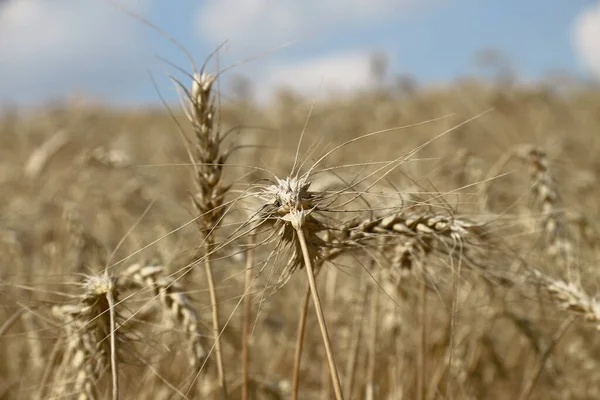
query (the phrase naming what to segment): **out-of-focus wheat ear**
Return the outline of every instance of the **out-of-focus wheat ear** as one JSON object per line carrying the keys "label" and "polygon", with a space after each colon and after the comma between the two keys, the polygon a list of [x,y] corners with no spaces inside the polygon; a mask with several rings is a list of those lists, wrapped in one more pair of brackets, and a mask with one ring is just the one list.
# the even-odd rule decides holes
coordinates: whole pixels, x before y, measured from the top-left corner
{"label": "out-of-focus wheat ear", "polygon": [[516,149],[515,154],[521,159],[529,163],[532,183],[533,183],[532,190],[539,205],[542,216],[542,227],[548,247],[548,253],[553,256],[562,256],[566,262],[567,267],[570,271],[573,259],[573,249],[571,241],[565,221],[565,213],[561,203],[559,191],[554,177],[550,168],[550,163],[546,153],[540,148],[530,145],[523,145]]}
{"label": "out-of-focus wheat ear", "polygon": [[[79,393],[79,399],[97,399],[95,385],[109,365],[107,361],[109,357],[113,376],[113,399],[118,397],[118,383],[116,365],[116,336],[115,309],[111,306],[116,296],[116,287],[114,278],[105,273],[101,275],[89,277],[83,284],[83,292],[79,298],[79,304],[58,306],[53,307],[53,314],[62,322],[65,330],[67,343],[67,350],[61,366],[57,371],[53,389],[50,395],[57,396],[63,396],[72,392]],[[66,378],[66,382],[61,381]]]}
{"label": "out-of-focus wheat ear", "polygon": [[[59,337],[56,344],[65,345],[64,353],[60,365],[55,369],[49,393],[50,398],[57,397],[55,398],[64,397],[71,391],[75,381],[79,381],[79,386],[83,381],[83,388],[79,394],[85,399],[96,399],[96,395],[95,382],[97,378],[92,362],[85,364],[81,367],[83,363],[79,360],[90,356],[89,353],[91,349],[87,346],[91,341],[89,338],[83,339],[86,334],[82,328],[83,323],[76,318],[82,313],[83,307],[72,305],[52,306],[52,313],[55,319],[64,324],[64,341]],[[40,398],[43,393],[44,387],[40,389]],[[47,379],[42,379],[43,384]]]}
{"label": "out-of-focus wheat ear", "polygon": [[67,133],[61,130],[55,133],[40,146],[36,150],[31,153],[24,166],[24,175],[29,179],[34,180],[39,176],[50,159],[63,147],[68,143],[69,137]]}
{"label": "out-of-focus wheat ear", "polygon": [[482,159],[472,152],[468,150],[464,149],[459,152],[461,158],[463,162],[463,173],[466,180],[462,183],[466,185],[471,183],[480,182],[483,178],[483,169],[482,165],[483,163]]}
{"label": "out-of-focus wheat ear", "polygon": [[486,197],[480,188],[484,183],[483,160],[478,156],[466,148],[462,148],[457,151],[455,158],[456,161],[448,166],[451,174],[456,177],[456,180],[459,186],[463,188],[470,188],[469,192],[476,192],[477,196],[477,200],[481,202],[480,209],[484,212],[487,208],[487,201]]}
{"label": "out-of-focus wheat ear", "polygon": [[78,305],[66,305],[53,307],[53,315],[62,322],[66,335],[67,347],[63,362],[56,372],[54,385],[51,392],[51,396],[64,396],[70,393],[78,393],[80,399],[93,400],[97,398],[96,383],[101,377],[109,366],[109,360],[112,373],[112,399],[117,399],[119,395],[118,390],[117,350],[116,345],[119,332],[116,328],[116,317],[114,307],[116,300],[117,290],[115,278],[104,272],[102,275],[88,277],[83,284],[83,292],[80,296]]}
{"label": "out-of-focus wheat ear", "polygon": [[480,157],[470,151],[466,151],[463,158],[464,166],[464,175],[466,180],[463,184],[464,186],[477,185],[476,188],[477,199],[480,203],[480,210],[485,211],[488,209],[487,196],[483,195],[478,189],[483,184],[484,176],[484,162]]}
{"label": "out-of-focus wheat ear", "polygon": [[538,270],[529,270],[529,277],[537,284],[541,285],[560,308],[583,316],[585,320],[595,325],[596,329],[600,331],[600,303],[598,299],[589,295],[579,286],[573,283],[562,280],[549,277]]}
{"label": "out-of-focus wheat ear", "polygon": [[133,164],[130,156],[126,151],[115,149],[108,149],[102,146],[99,146],[84,154],[82,161],[85,163],[97,163],[109,169],[121,169],[129,167]]}
{"label": "out-of-focus wheat ear", "polygon": [[188,359],[191,367],[197,370],[205,363],[208,353],[202,342],[202,335],[200,329],[200,322],[188,296],[185,294],[181,284],[173,278],[169,277],[164,266],[152,265],[145,266],[141,264],[133,264],[126,269],[121,275],[123,286],[134,286],[139,289],[150,288],[158,299],[164,311],[169,317],[172,322],[178,325],[188,338],[188,349],[189,347]]}
{"label": "out-of-focus wheat ear", "polygon": [[85,235],[84,228],[77,203],[68,202],[63,205],[62,217],[64,225],[64,230],[66,234],[65,241],[65,260],[67,271],[72,272],[81,272],[82,257],[85,246]]}

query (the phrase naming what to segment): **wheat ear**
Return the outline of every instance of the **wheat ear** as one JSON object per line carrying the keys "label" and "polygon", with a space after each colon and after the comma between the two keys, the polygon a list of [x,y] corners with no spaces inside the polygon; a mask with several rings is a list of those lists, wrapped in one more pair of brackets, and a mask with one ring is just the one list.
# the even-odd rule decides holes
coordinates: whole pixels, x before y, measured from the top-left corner
{"label": "wheat ear", "polygon": [[202,71],[194,73],[191,91],[186,90],[178,81],[179,88],[184,90],[187,98],[187,105],[183,106],[186,115],[194,130],[196,141],[194,151],[191,155],[194,166],[197,193],[192,199],[199,216],[197,223],[199,229],[204,238],[204,264],[208,282],[212,314],[212,322],[218,378],[223,398],[227,398],[227,389],[221,344],[218,301],[212,267],[212,253],[214,246],[214,230],[219,226],[225,211],[223,204],[225,195],[229,188],[223,185],[221,181],[223,169],[228,153],[221,151],[222,136],[215,125],[215,102],[212,89],[215,80],[213,76]]}
{"label": "wheat ear", "polygon": [[529,275],[535,283],[540,285],[545,289],[556,304],[561,308],[583,316],[589,322],[595,324],[596,329],[600,331],[600,301],[596,298],[589,295],[579,286],[573,283],[562,280],[549,277],[537,270],[530,270]]}
{"label": "wheat ear", "polygon": [[[115,278],[105,273],[104,274],[90,277],[83,283],[84,293],[80,296],[78,305],[71,305],[55,306],[52,313],[63,322],[68,342],[67,347],[67,352],[62,365],[57,372],[57,376],[63,375],[75,377],[71,390],[78,394],[78,400],[96,400],[95,384],[102,375],[107,366],[107,358],[110,358],[110,364],[113,378],[112,391],[112,400],[119,399],[116,345],[117,338],[116,317],[114,306],[117,295],[117,287]],[[52,396],[62,396],[69,392],[62,386],[57,394],[53,389]],[[110,339],[107,344],[106,338]]]}
{"label": "wheat ear", "polygon": [[533,184],[532,189],[540,208],[542,216],[542,227],[548,246],[548,253],[553,256],[558,255],[562,255],[565,259],[567,263],[567,268],[570,269],[573,258],[573,253],[572,244],[568,234],[567,227],[565,221],[565,213],[561,206],[560,196],[558,191],[556,182],[552,173],[547,155],[542,149],[531,145],[522,145],[515,150],[516,155],[521,159],[529,163],[531,178]]}

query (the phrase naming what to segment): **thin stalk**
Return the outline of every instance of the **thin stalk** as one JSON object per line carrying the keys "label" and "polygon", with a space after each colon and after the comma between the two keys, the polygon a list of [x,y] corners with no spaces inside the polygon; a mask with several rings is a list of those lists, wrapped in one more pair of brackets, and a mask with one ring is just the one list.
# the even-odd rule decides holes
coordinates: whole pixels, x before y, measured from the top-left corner
{"label": "thin stalk", "polygon": [[372,400],[376,399],[376,392],[375,377],[377,350],[378,328],[379,289],[373,287],[371,291],[371,310],[370,314],[371,336],[369,344],[369,356],[368,360],[367,383],[365,399]]}
{"label": "thin stalk", "polygon": [[212,311],[212,323],[213,333],[215,340],[215,351],[219,384],[221,388],[222,398],[227,400],[228,396],[225,377],[220,338],[220,331],[218,307],[218,303],[212,270],[211,255],[213,241],[211,236],[206,238],[205,246],[206,251],[204,264],[208,282],[210,299]]}
{"label": "thin stalk", "polygon": [[[451,311],[449,333],[449,353],[447,365],[448,370],[453,369],[452,364],[454,349],[454,337],[456,322],[457,324],[458,307],[460,288],[460,281],[462,265],[462,260],[459,259],[455,273],[453,288],[454,295],[453,293]],[[446,393],[449,394],[451,393],[450,387],[451,385],[451,380],[449,379],[446,383]],[[459,251],[463,250],[462,244],[458,243]]]}
{"label": "thin stalk", "polygon": [[110,326],[110,344],[111,362],[112,384],[112,400],[118,400],[119,396],[118,369],[117,364],[115,333],[116,331],[115,317],[115,313],[114,309],[115,303],[113,294],[110,290],[106,294],[107,301],[109,306]]}
{"label": "thin stalk", "polygon": [[420,342],[419,363],[419,367],[417,371],[417,386],[418,400],[424,400],[426,395],[426,386],[425,382],[426,370],[427,335],[427,302],[426,283],[423,276],[420,287],[420,301],[421,305],[420,314]]}
{"label": "thin stalk", "polygon": [[251,234],[249,238],[249,248],[246,253],[246,265],[244,285],[245,290],[244,291],[245,295],[243,307],[244,307],[242,333],[242,394],[241,396],[242,400],[248,400],[249,392],[249,338],[251,315],[251,306],[250,287],[252,283],[252,269],[254,257],[254,235]]}
{"label": "thin stalk", "polygon": [[324,315],[315,280],[313,268],[304,232],[301,227],[297,227],[296,230],[301,248],[310,289],[311,293],[325,348],[329,366],[331,378],[334,389],[336,400],[343,400],[342,390],[340,381],[327,329]]}
{"label": "thin stalk", "polygon": [[297,329],[297,338],[295,350],[293,371],[291,399],[294,400],[298,400],[299,382],[301,358],[303,349],[304,337],[305,330],[308,312],[308,308],[311,295],[310,284],[307,284],[304,297],[302,304],[300,316]]}

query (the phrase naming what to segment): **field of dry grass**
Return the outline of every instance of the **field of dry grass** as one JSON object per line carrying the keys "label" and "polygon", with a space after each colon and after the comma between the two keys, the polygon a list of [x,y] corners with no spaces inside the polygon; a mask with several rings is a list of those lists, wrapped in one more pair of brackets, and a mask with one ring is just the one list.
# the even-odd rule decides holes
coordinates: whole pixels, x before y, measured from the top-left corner
{"label": "field of dry grass", "polygon": [[[224,99],[221,107],[210,107],[214,93],[205,75],[188,90],[188,116],[179,109],[125,110],[81,104],[48,106],[34,111],[3,111],[0,122],[0,399],[116,398],[129,399],[333,399],[339,386],[345,399],[595,399],[600,397],[600,319],[597,220],[599,213],[600,92],[588,88],[558,95],[549,87],[501,87],[474,81],[458,82],[446,88],[401,94],[375,90],[313,104],[295,93],[281,93],[273,106]],[[317,292],[327,329],[318,322]],[[314,270],[317,291],[306,289]],[[303,344],[299,371],[295,361],[299,343]],[[297,340],[300,322],[306,322],[301,342]],[[323,343],[330,344],[330,363]]]}

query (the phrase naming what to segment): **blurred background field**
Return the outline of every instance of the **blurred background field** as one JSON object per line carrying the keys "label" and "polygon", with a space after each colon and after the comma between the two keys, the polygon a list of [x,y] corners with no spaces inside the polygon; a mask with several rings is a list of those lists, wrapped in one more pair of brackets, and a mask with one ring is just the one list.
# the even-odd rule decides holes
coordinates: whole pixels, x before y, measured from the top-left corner
{"label": "blurred background field", "polygon": [[[491,245],[477,250],[491,275],[500,274],[511,284],[499,283],[480,272],[458,270],[462,254],[426,258],[406,276],[381,277],[377,266],[398,266],[372,248],[367,254],[349,255],[323,268],[319,281],[331,338],[348,398],[403,399],[594,399],[600,397],[599,262],[600,87],[597,83],[599,43],[591,38],[600,25],[598,4],[569,8],[550,6],[523,36],[525,45],[510,47],[519,39],[487,43],[457,50],[464,58],[448,58],[447,75],[434,71],[444,70],[445,54],[400,69],[403,44],[391,47],[401,31],[386,35],[373,26],[398,22],[382,16],[387,12],[436,19],[453,7],[429,5],[400,13],[391,2],[379,2],[382,11],[359,18],[364,6],[360,1],[348,8],[347,25],[316,5],[297,14],[299,24],[315,16],[314,28],[347,33],[348,42],[369,32],[388,39],[379,43],[359,42],[360,51],[320,57],[343,47],[337,36],[327,36],[313,60],[303,44],[286,59],[286,48],[226,71],[216,88],[218,128],[229,133],[222,146],[235,148],[224,169],[223,183],[232,185],[230,200],[258,179],[289,176],[302,132],[301,155],[313,162],[325,150],[371,132],[389,130],[341,148],[325,160],[323,167],[342,166],[337,174],[348,182],[363,170],[407,154],[438,135],[483,112],[488,112],[436,139],[382,179],[373,190],[398,202],[416,197],[432,210],[451,210],[451,214],[486,223]],[[68,353],[59,346],[64,324],[54,318],[51,307],[77,299],[83,276],[99,274],[108,263],[120,271],[133,264],[160,265],[174,275],[202,255],[201,236],[192,221],[197,215],[189,196],[195,191],[194,175],[179,128],[191,139],[192,131],[164,74],[165,67],[190,85],[189,77],[164,61],[144,65],[152,51],[166,51],[165,59],[190,70],[182,53],[152,47],[148,38],[139,42],[137,22],[103,4],[97,16],[64,0],[54,7],[0,3],[0,34],[23,39],[0,47],[0,277],[0,399],[47,398],[72,378],[54,375]],[[219,398],[212,357],[201,375],[188,368],[182,330],[170,327],[156,314],[140,312],[152,299],[142,290],[126,306],[141,313],[132,323],[136,336],[120,353],[121,399],[170,399],[187,398]],[[253,329],[250,336],[250,399],[290,398],[297,321],[305,286],[304,275],[297,274],[280,290],[271,292],[272,275],[286,262],[284,257],[268,264],[252,291]],[[244,292],[245,241],[240,239],[216,251],[214,269],[221,316],[224,363],[231,398],[241,398],[242,313],[238,303]],[[300,378],[300,399],[334,398],[315,317],[309,314]],[[237,31],[204,21],[202,46],[171,22],[187,10],[184,6],[156,23],[179,38],[199,61],[207,56],[221,36],[233,36],[231,46],[244,44]],[[208,283],[203,269],[197,266],[179,282],[199,320],[207,348],[212,345]],[[575,258],[568,260],[549,253],[544,236],[548,217],[542,208],[550,202],[564,227]],[[534,176],[540,165],[508,157],[525,144],[543,150],[552,194],[541,193]],[[249,214],[245,206],[231,207],[215,237],[223,242]],[[91,22],[86,43],[58,31],[59,22]],[[152,2],[123,2],[148,19],[160,13]],[[48,41],[23,33],[46,14]],[[249,29],[274,20],[229,18],[221,21]],[[524,278],[528,269],[540,270],[555,283],[536,285]],[[94,383],[100,398],[110,398],[110,373]],[[497,18],[523,30],[523,23],[500,5]],[[226,47],[217,67],[242,58],[240,51]],[[268,33],[258,33],[250,55],[266,50]],[[269,248],[256,249],[255,273],[269,256]],[[36,75],[32,53],[44,48],[38,55],[49,62]],[[476,17],[491,13],[465,0],[454,8],[471,7]],[[554,48],[541,32],[559,30],[564,29]],[[115,20],[114,38],[104,39],[103,22]],[[270,11],[280,17],[296,7],[285,2]],[[212,4],[200,9],[215,18],[222,17],[220,6]],[[306,32],[279,28],[282,40]],[[571,29],[577,39],[570,52],[563,52]],[[424,49],[436,50],[432,45],[431,32],[423,38]],[[51,398],[78,398],[76,393],[64,392]],[[523,6],[523,16],[534,16],[536,9]],[[114,66],[102,71],[103,54]],[[129,50],[140,63],[131,68]],[[150,64],[152,75],[141,72]]]}

